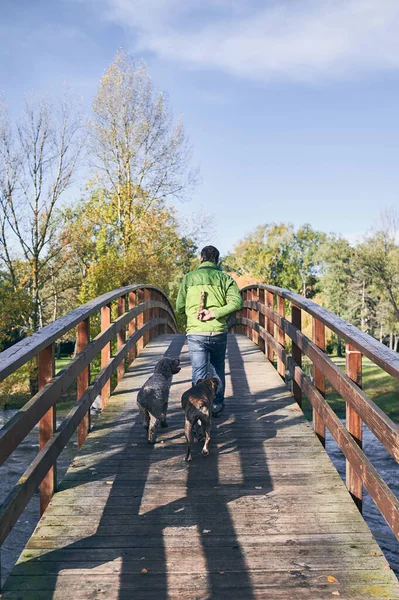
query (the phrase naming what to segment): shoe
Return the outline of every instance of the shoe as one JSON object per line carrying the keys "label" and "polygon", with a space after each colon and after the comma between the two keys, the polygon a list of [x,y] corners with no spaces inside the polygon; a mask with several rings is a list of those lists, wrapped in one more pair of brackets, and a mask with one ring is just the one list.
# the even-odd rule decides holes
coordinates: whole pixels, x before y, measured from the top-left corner
{"label": "shoe", "polygon": [[218,404],[214,404],[212,410],[212,416],[216,417],[223,411],[224,407],[224,403],[216,403]]}

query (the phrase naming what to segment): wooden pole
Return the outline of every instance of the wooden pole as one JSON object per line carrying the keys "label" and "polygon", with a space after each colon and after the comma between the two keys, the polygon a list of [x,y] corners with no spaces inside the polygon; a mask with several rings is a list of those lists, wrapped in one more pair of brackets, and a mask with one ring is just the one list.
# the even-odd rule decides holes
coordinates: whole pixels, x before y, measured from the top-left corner
{"label": "wooden pole", "polygon": [[[111,323],[111,306],[110,304],[101,308],[101,331],[103,331],[109,327]],[[101,368],[104,368],[108,363],[111,357],[111,346],[108,342],[101,351]],[[105,384],[103,388],[101,393],[102,401],[102,408],[105,407],[109,398],[111,389],[111,383],[110,378]]]}
{"label": "wooden pole", "polygon": [[[124,327],[117,333],[117,344],[118,352],[125,345],[126,341],[126,331]],[[118,317],[122,316],[125,313],[126,301],[125,295],[118,298]],[[117,382],[119,383],[123,377],[125,372],[125,362],[124,360],[117,366]]]}
{"label": "wooden pole", "polygon": [[[128,330],[128,334],[130,338],[136,331],[136,318],[133,318],[129,323]],[[136,292],[129,292],[129,311],[136,306]],[[128,363],[129,365],[133,362],[136,357],[136,344],[129,350],[128,357]]]}
{"label": "wooden pole", "polygon": [[[90,319],[88,318],[78,324],[77,331],[77,353],[81,352],[87,345],[90,341]],[[77,378],[77,400],[79,401],[82,396],[89,386],[90,372],[90,365],[88,365]],[[90,429],[90,410],[88,410],[78,427],[78,449],[81,448],[85,440]]]}
{"label": "wooden pole", "polygon": [[[54,342],[39,353],[38,358],[38,385],[40,391],[52,378],[55,370],[54,353]],[[57,487],[57,479],[56,464],[49,469],[40,486],[40,515],[42,515],[47,507]],[[56,430],[56,405],[53,405],[39,421],[39,450],[43,448]]]}
{"label": "wooden pole", "polygon": [[[362,353],[349,344],[346,344],[346,372],[349,378],[353,380],[361,389],[362,386]],[[350,463],[346,460],[346,485],[352,497],[360,512],[362,511],[362,481],[352,467]],[[346,427],[358,445],[362,448],[362,421],[360,417],[347,401],[346,404]]]}
{"label": "wooden pole", "polygon": [[[325,351],[325,324],[315,318],[313,318],[313,341],[321,350]],[[318,412],[317,412],[313,406],[313,429],[324,447],[325,445],[326,427]],[[314,385],[324,398],[325,396],[325,378],[323,372],[313,365],[313,371]]]}
{"label": "wooden pole", "polygon": [[[271,310],[273,310],[274,306],[274,296],[272,292],[267,291],[266,297],[267,307]],[[269,334],[273,337],[274,337],[274,324],[272,320],[271,319],[267,319],[267,330]],[[269,361],[272,363],[274,362],[274,353],[273,346],[268,344],[267,348],[267,352]]]}
{"label": "wooden pole", "polygon": [[[283,297],[277,295],[277,311],[280,317],[285,318],[285,301]],[[286,368],[284,362],[277,356],[277,369],[280,376],[284,379],[286,375]],[[278,341],[281,346],[285,347],[285,335],[283,329],[277,327],[277,333]]]}
{"label": "wooden pole", "polygon": [[[291,305],[292,317],[292,324],[300,330],[301,330],[301,309],[293,304]],[[300,348],[292,341],[292,355],[293,359],[300,368],[302,365],[302,354]],[[302,406],[302,392],[300,386],[293,379],[293,395],[295,399],[300,407]]]}
{"label": "wooden pole", "polygon": [[[138,330],[143,326],[144,322],[144,314],[142,311],[137,317],[137,328]],[[137,294],[137,303],[138,305],[144,302],[144,290],[138,290],[136,294]],[[138,340],[137,345],[137,355],[139,355],[144,347],[144,340],[143,336]]]}
{"label": "wooden pole", "polygon": [[[263,288],[259,288],[258,295],[258,300],[261,307],[265,305],[265,291]],[[260,312],[259,313],[259,324],[264,330],[265,328],[265,315]],[[265,353],[265,343],[264,339],[260,336],[259,337],[259,343],[258,341],[259,346],[263,353]]]}

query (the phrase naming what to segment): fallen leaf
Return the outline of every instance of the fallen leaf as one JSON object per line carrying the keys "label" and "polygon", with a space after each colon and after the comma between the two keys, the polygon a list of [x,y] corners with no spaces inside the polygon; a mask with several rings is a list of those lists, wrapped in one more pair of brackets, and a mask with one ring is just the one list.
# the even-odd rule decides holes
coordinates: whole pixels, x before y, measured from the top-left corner
{"label": "fallen leaf", "polygon": [[113,484],[113,481],[106,481],[106,484],[111,485]]}
{"label": "fallen leaf", "polygon": [[370,556],[377,556],[377,553],[373,551],[369,553],[372,555]]}
{"label": "fallen leaf", "polygon": [[332,595],[336,596],[340,596],[340,592],[336,591],[335,591],[331,593],[333,594]]}
{"label": "fallen leaf", "polygon": [[147,574],[148,572],[149,571],[145,568],[144,568],[142,569],[141,570],[141,574]]}
{"label": "fallen leaf", "polygon": [[389,566],[388,564],[384,566],[384,569],[389,570],[391,570],[390,564]]}
{"label": "fallen leaf", "polygon": [[201,532],[205,534],[212,532],[210,531],[212,530],[205,529]]}
{"label": "fallen leaf", "polygon": [[255,486],[255,489],[260,490],[262,489],[262,486]]}
{"label": "fallen leaf", "polygon": [[327,578],[329,583],[339,583],[339,582],[334,576],[330,575]]}

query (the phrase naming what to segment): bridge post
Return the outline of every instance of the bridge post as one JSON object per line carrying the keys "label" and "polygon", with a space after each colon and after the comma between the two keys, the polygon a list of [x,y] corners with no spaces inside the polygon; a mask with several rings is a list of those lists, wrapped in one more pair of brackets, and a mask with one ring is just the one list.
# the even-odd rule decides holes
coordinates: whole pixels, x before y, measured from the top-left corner
{"label": "bridge post", "polygon": [[[136,317],[129,322],[128,329],[128,334],[130,338],[136,331]],[[129,310],[133,309],[136,305],[136,292],[129,292]],[[136,356],[136,344],[129,350],[128,357],[128,364],[130,365],[134,360]]]}
{"label": "bridge post", "polygon": [[[259,288],[258,293],[258,301],[261,307],[265,305],[265,291],[263,288]],[[264,330],[265,328],[265,315],[260,312],[260,310],[258,314],[259,316],[259,324]],[[265,353],[265,341],[259,334],[259,339],[258,344],[263,353]]]}
{"label": "bridge post", "polygon": [[[126,339],[126,331],[124,327],[117,333],[117,344],[118,352],[125,345]],[[118,317],[122,316],[126,310],[126,300],[125,296],[118,297]],[[125,359],[117,366],[117,382],[119,383],[124,375],[125,371]]]}
{"label": "bridge post", "polygon": [[[285,301],[283,297],[277,295],[277,312],[281,318],[285,318]],[[284,362],[277,356],[277,369],[280,376],[285,380],[286,372],[286,368]],[[277,330],[278,337],[278,341],[281,346],[285,347],[285,334],[283,329],[278,327]]]}
{"label": "bridge post", "polygon": [[[267,306],[272,312],[274,308],[274,296],[272,292],[267,291],[266,298]],[[267,344],[267,353],[269,361],[272,363],[274,362],[274,352],[272,344]],[[274,324],[271,319],[267,319],[267,330],[270,335],[274,338]]]}
{"label": "bridge post", "polygon": [[[291,320],[293,325],[299,330],[301,330],[301,309],[293,304],[291,304],[291,310],[292,316]],[[292,341],[292,357],[296,364],[300,367],[302,366],[302,353],[299,347]],[[293,395],[295,399],[300,407],[302,406],[302,391],[300,387],[293,378]]]}
{"label": "bridge post", "polygon": [[[349,378],[357,384],[361,389],[362,385],[362,353],[350,344],[346,344],[346,372]],[[352,497],[360,512],[362,512],[362,482],[360,478],[354,470],[349,461],[346,461],[346,485]],[[362,421],[360,417],[347,400],[346,405],[346,428],[360,447],[362,447]]]}
{"label": "bridge post", "polygon": [[[253,309],[252,310],[252,320],[255,324],[259,324],[259,314],[258,310],[255,308]],[[259,335],[257,331],[253,328],[252,331],[252,341],[257,345],[259,345]],[[257,288],[252,289],[252,302],[256,302],[256,304],[259,300],[259,293]]]}
{"label": "bridge post", "polygon": [[[53,378],[55,369],[55,363],[54,342],[41,351],[38,356],[38,384],[39,390],[43,388]],[[40,515],[42,515],[47,507],[57,487],[57,480],[56,463],[50,468],[40,485]],[[43,448],[56,430],[56,407],[55,403],[39,421],[39,450]]]}
{"label": "bridge post", "polygon": [[[313,320],[313,341],[317,347],[324,351],[325,351],[325,324],[313,317],[312,322]],[[317,412],[313,406],[313,428],[323,446],[325,446],[326,427],[318,412]],[[325,396],[325,378],[323,372],[313,365],[313,371],[314,385],[324,398]]]}
{"label": "bridge post", "polygon": [[[144,322],[144,314],[142,311],[137,317],[137,328],[138,330],[143,326]],[[143,349],[144,345],[144,341],[143,336],[138,340],[137,345],[137,355],[139,355]],[[144,290],[141,289],[137,291],[137,304],[141,304],[144,300]]]}
{"label": "bridge post", "polygon": [[[84,350],[84,349],[90,341],[90,318],[88,318],[78,324],[77,331],[77,352],[79,353]],[[90,375],[90,366],[87,366],[77,378],[77,398],[78,402],[87,389],[89,385]],[[90,429],[90,411],[89,409],[78,426],[78,449],[81,448],[85,440]]]}
{"label": "bridge post", "polygon": [[[101,331],[103,331],[109,327],[111,323],[111,304],[101,307]],[[110,360],[111,356],[111,344],[107,343],[101,350],[101,367],[102,369],[107,365]],[[111,382],[109,378],[103,387],[101,392],[102,404],[103,409],[105,407],[110,396],[111,386]]]}
{"label": "bridge post", "polygon": [[[149,309],[144,312],[144,323],[146,323],[151,320],[151,317],[152,309]],[[147,289],[144,289],[144,302],[147,302],[151,300],[151,290]],[[144,346],[146,346],[149,342],[151,338],[151,331],[147,330],[144,335]]]}

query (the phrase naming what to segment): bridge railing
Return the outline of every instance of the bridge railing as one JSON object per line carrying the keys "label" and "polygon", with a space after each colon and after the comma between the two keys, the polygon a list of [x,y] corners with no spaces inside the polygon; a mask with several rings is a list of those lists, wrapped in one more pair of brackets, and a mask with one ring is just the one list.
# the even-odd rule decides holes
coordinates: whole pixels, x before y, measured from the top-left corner
{"label": "bridge railing", "polygon": [[[36,490],[40,485],[40,510],[42,515],[56,489],[56,468],[57,458],[76,430],[78,430],[78,448],[82,446],[90,427],[90,408],[97,396],[101,395],[102,407],[106,405],[111,389],[111,378],[115,371],[118,383],[122,377],[126,368],[149,341],[161,333],[178,331],[172,307],[160,288],[143,285],[132,285],[109,292],[76,309],[9,348],[0,354],[0,381],[5,379],[30,360],[36,359],[38,363],[38,392],[0,429],[0,466],[11,455],[38,423],[39,425],[39,452],[0,506],[0,547]],[[76,331],[77,339],[77,352],[66,367],[55,375],[55,342],[67,333]],[[56,406],[62,395],[75,381],[77,389],[76,403],[57,428],[56,422]],[[99,317],[101,331],[93,340],[90,335],[90,318]],[[90,383],[90,365],[100,355],[100,370]],[[111,357],[111,342],[116,339],[116,353]]]}
{"label": "bridge railing", "polygon": [[[314,429],[324,446],[326,427],[346,457],[346,486],[360,510],[362,506],[362,491],[365,487],[395,535],[399,540],[399,501],[362,450],[362,422],[366,424],[397,462],[399,461],[399,427],[362,391],[362,356],[364,355],[390,375],[399,380],[399,355],[365,333],[308,299],[284,289],[267,285],[253,285],[242,289],[243,307],[230,322],[230,327],[234,332],[243,334],[256,342],[272,363],[276,357],[278,373],[284,378],[288,369],[292,379],[292,392],[298,404],[302,406],[302,392],[312,404]],[[342,371],[325,353],[326,327],[343,339],[346,345],[346,372]],[[325,398],[325,384],[326,378],[346,402],[346,424],[342,423]],[[311,340],[302,331],[302,311],[310,315],[313,323]],[[312,362],[312,377],[306,375],[302,367],[303,354]],[[290,306],[291,320],[287,319],[285,313],[286,306]],[[286,338],[291,340],[291,353],[286,346]]]}

